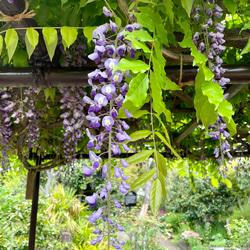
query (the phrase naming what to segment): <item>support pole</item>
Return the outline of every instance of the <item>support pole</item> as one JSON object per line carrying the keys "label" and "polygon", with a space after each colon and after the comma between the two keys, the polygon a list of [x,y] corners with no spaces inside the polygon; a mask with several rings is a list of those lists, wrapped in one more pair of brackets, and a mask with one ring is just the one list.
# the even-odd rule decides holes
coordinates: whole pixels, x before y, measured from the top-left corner
{"label": "support pole", "polygon": [[32,206],[30,223],[29,240],[29,245],[28,250],[35,250],[35,239],[36,233],[37,215],[38,206],[39,192],[40,176],[40,172],[37,172],[36,175],[34,183],[34,189],[32,202]]}

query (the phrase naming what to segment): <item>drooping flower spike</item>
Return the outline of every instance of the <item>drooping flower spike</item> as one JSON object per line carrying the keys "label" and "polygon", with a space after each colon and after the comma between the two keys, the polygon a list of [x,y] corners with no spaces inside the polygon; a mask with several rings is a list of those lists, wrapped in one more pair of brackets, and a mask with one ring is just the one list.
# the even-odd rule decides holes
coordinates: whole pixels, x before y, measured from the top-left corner
{"label": "drooping flower spike", "polygon": [[[123,151],[127,152],[131,149],[125,144],[132,138],[125,132],[130,129],[128,123],[118,118],[119,111],[122,106],[130,86],[124,81],[126,77],[131,77],[129,71],[121,72],[120,70],[114,71],[120,60],[128,56],[132,58],[135,56],[136,49],[131,47],[131,42],[125,39],[124,31],[129,31],[138,30],[142,27],[136,23],[127,25],[124,30],[117,33],[117,26],[111,19],[108,23],[97,27],[93,32],[93,40],[95,44],[95,51],[88,57],[98,65],[98,68],[88,74],[88,82],[92,89],[90,96],[83,98],[88,107],[88,114],[86,118],[89,122],[89,128],[98,130],[95,136],[90,133],[90,130],[86,130],[86,134],[89,139],[88,146],[90,159],[93,161],[93,168],[84,166],[83,171],[85,176],[91,176],[94,171],[101,171],[102,178],[106,180],[106,185],[100,190],[92,196],[87,196],[85,201],[94,207],[98,199],[104,200],[108,199],[108,207],[93,213],[89,218],[90,222],[94,223],[100,216],[104,222],[109,223],[109,226],[115,227],[121,231],[125,230],[120,225],[110,217],[110,208],[112,204],[115,209],[120,209],[121,205],[118,201],[114,200],[111,205],[109,197],[116,184],[122,194],[126,194],[131,187],[125,182],[128,178],[124,170],[129,166],[128,162],[123,159],[118,160],[116,157]],[[94,232],[100,235],[91,242],[93,246],[103,239],[105,232],[98,230]],[[108,146],[109,162],[106,162],[93,151],[94,149],[103,153],[107,153]],[[110,32],[115,32],[118,37],[116,43],[107,37]],[[113,247],[117,249],[121,249],[122,243],[114,239],[112,242]],[[103,9],[105,16],[110,17],[112,14],[106,7]],[[125,115],[129,118],[134,117],[128,110],[124,109]],[[116,179],[115,183],[112,182],[112,178]],[[110,237],[110,232],[107,233],[108,237]],[[120,182],[117,184],[117,179]]]}

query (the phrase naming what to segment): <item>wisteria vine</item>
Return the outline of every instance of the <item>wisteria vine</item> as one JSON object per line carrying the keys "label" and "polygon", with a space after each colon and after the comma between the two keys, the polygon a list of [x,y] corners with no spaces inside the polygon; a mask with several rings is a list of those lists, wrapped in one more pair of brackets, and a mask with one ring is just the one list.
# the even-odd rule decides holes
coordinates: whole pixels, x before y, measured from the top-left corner
{"label": "wisteria vine", "polygon": [[[116,24],[111,19],[109,22],[96,28],[93,32],[93,40],[95,44],[95,49],[93,53],[89,55],[90,59],[96,62],[98,68],[94,71],[88,74],[89,80],[89,84],[92,88],[91,93],[91,98],[86,96],[82,99],[89,105],[88,114],[86,118],[90,123],[86,133],[89,138],[88,148],[89,150],[89,156],[93,163],[93,167],[82,166],[85,177],[90,177],[94,171],[98,171],[102,167],[102,178],[107,180],[105,187],[92,195],[86,197],[85,202],[89,203],[91,207],[96,205],[98,197],[103,200],[107,200],[107,207],[101,207],[88,218],[91,223],[95,223],[100,216],[104,222],[107,222],[107,231],[105,232],[98,228],[94,232],[97,236],[91,243],[93,246],[107,236],[108,243],[107,243],[109,250],[111,245],[116,249],[120,249],[124,243],[115,238],[111,238],[111,234],[116,227],[120,232],[124,230],[122,226],[111,218],[111,201],[118,212],[122,212],[122,205],[117,201],[111,199],[111,193],[113,188],[114,178],[119,180],[119,189],[122,194],[126,194],[131,187],[125,182],[128,178],[125,174],[124,169],[130,165],[123,159],[116,158],[123,150],[128,152],[129,148],[126,144],[130,139],[129,135],[125,131],[129,129],[129,125],[125,121],[118,118],[118,114],[123,102],[129,87],[125,81],[125,76],[130,77],[129,72],[123,72],[119,70],[114,71],[115,66],[118,65],[120,60],[128,55],[134,59],[135,51],[132,47],[130,42],[125,40],[124,31],[130,31],[140,29],[140,26],[136,23],[126,26],[124,30],[118,33]],[[96,155],[92,150],[93,148],[97,151],[101,151],[100,155],[108,153],[108,161],[104,162],[101,157]],[[104,13],[107,18],[113,14],[104,6]],[[110,32],[117,35],[115,41],[108,38],[108,36]],[[124,109],[125,114],[129,118],[133,116],[128,110]],[[92,135],[91,129],[101,131],[96,135]]]}
{"label": "wisteria vine", "polygon": [[11,125],[10,115],[14,108],[15,104],[10,99],[11,95],[8,92],[7,88],[6,88],[1,89],[0,87],[0,134],[0,138],[1,162],[2,168],[7,162],[8,154],[10,139],[12,132],[10,127]]}
{"label": "wisteria vine", "polygon": [[[227,89],[225,85],[229,83],[230,79],[222,76],[225,72],[222,66],[223,61],[220,55],[225,50],[226,46],[221,45],[225,43],[224,36],[223,32],[225,28],[225,26],[215,20],[221,18],[223,14],[222,12],[223,10],[216,4],[214,4],[214,0],[203,0],[204,4],[198,4],[196,8],[192,10],[193,17],[199,24],[203,32],[195,32],[193,38],[194,44],[196,44],[199,51],[205,53],[208,59],[208,65],[211,70],[214,74],[214,78],[213,81],[219,84],[224,91]],[[215,124],[213,124],[208,128],[212,130],[209,134],[212,140],[219,140],[219,145],[215,147],[214,152],[215,157],[217,158],[220,165],[225,165],[225,171],[221,169],[220,174],[227,178],[226,172],[228,171],[227,167],[225,164],[225,154],[229,159],[233,159],[230,153],[230,145],[227,139],[230,135],[226,130],[227,127],[225,122],[222,117],[219,116]],[[229,94],[224,94],[224,98],[227,99]]]}

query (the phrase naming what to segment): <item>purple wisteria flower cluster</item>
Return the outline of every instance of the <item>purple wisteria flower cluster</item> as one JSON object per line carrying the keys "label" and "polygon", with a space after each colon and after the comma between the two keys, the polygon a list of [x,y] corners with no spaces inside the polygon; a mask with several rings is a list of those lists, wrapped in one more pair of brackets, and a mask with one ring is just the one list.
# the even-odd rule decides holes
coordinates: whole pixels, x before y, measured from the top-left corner
{"label": "purple wisteria flower cluster", "polygon": [[27,126],[27,131],[26,135],[27,145],[28,149],[31,150],[34,148],[39,148],[40,128],[39,130],[38,120],[41,116],[43,112],[43,110],[37,111],[35,107],[35,104],[33,100],[29,100],[29,98],[31,94],[36,94],[37,96],[37,89],[33,89],[31,88],[24,91],[24,95],[25,97],[22,103],[28,106],[26,107],[28,111],[24,114],[26,117],[28,123]]}
{"label": "purple wisteria flower cluster", "polygon": [[59,107],[65,111],[61,116],[63,119],[64,135],[63,144],[65,160],[68,161],[75,159],[77,143],[83,138],[84,134],[85,127],[84,123],[85,117],[83,110],[86,104],[83,98],[86,94],[81,87],[69,87],[71,88],[64,87],[59,91],[63,94],[63,98],[59,101],[63,104]]}
{"label": "purple wisteria flower cluster", "polygon": [[[110,215],[110,207],[112,202],[114,208],[118,209],[118,212],[122,212],[120,203],[116,200],[112,200],[110,195],[114,186],[112,180],[118,181],[118,188],[122,194],[126,194],[131,187],[125,182],[128,178],[125,174],[124,169],[130,165],[123,159],[116,158],[123,150],[127,152],[131,149],[125,144],[131,139],[126,132],[130,127],[125,121],[118,118],[118,113],[122,106],[125,96],[129,89],[128,85],[125,81],[125,76],[130,77],[129,72],[123,72],[119,70],[114,71],[115,66],[118,65],[120,60],[128,55],[133,58],[136,52],[129,41],[123,39],[126,37],[122,34],[126,31],[132,32],[141,28],[136,22],[126,26],[124,30],[118,32],[118,27],[111,19],[109,22],[96,28],[93,32],[93,40],[95,44],[95,49],[93,53],[89,55],[90,59],[96,62],[98,68],[94,71],[88,74],[89,84],[92,88],[90,97],[85,96],[83,99],[89,105],[88,114],[86,118],[89,122],[89,129],[85,130],[89,140],[88,144],[89,156],[93,163],[93,168],[85,166],[82,168],[85,176],[90,177],[96,171],[102,170],[102,178],[107,180],[105,187],[92,195],[85,198],[85,202],[90,204],[91,208],[97,204],[97,199],[107,200],[107,208],[101,207],[89,216],[89,222],[94,223],[100,218],[107,223],[108,231],[98,229],[93,232],[98,235],[90,244],[94,245],[101,241],[104,237],[108,236],[108,250],[111,244],[116,249],[120,249],[124,243],[114,238],[110,240],[110,233],[116,228],[121,231],[124,231],[123,227],[117,222],[112,219]],[[101,151],[100,155],[108,152],[109,158],[108,162],[104,162],[93,150]],[[103,10],[106,17],[110,17],[113,15],[105,6]],[[125,114],[129,118],[133,116],[128,110],[124,109]],[[115,34],[115,42],[107,36]],[[90,131],[96,130],[100,133],[94,135]]]}
{"label": "purple wisteria flower cluster", "polygon": [[[222,66],[223,61],[220,55],[225,50],[225,46],[221,45],[225,43],[224,36],[223,32],[226,27],[220,23],[214,21],[214,19],[219,19],[222,15],[222,10],[216,3],[213,8],[204,9],[208,6],[197,5],[196,10],[195,8],[196,13],[193,18],[197,21],[201,20],[201,26],[202,32],[196,32],[193,37],[194,44],[198,45],[198,50],[201,52],[205,52],[207,55],[211,69],[215,76],[214,81],[218,83],[224,91],[226,89],[225,85],[229,83],[230,79],[222,77],[225,72]],[[213,1],[209,1],[209,3],[213,4]],[[202,12],[203,14],[202,19],[201,16]]]}
{"label": "purple wisteria flower cluster", "polygon": [[[216,22],[216,19],[220,19],[223,15],[222,10],[213,0],[202,0],[206,4],[200,5],[198,4],[196,8],[192,10],[193,17],[201,26],[201,32],[195,32],[193,39],[195,45],[197,45],[199,51],[205,53],[208,59],[208,65],[211,70],[214,74],[214,78],[213,81],[219,84],[224,91],[226,90],[226,86],[231,80],[222,76],[225,72],[222,66],[223,61],[220,55],[227,48],[221,44],[225,44],[224,36],[223,32],[225,28],[225,26],[218,22]],[[232,157],[229,151],[230,149],[230,145],[227,140],[230,135],[226,130],[226,122],[219,116],[215,124],[208,128],[213,130],[209,134],[212,140],[219,140],[219,145],[214,150],[215,156],[221,164],[224,164],[224,155],[231,159]],[[224,98],[227,99],[229,94],[224,94]],[[223,174],[224,170],[219,173]],[[226,179],[226,174],[224,176]],[[225,170],[227,171],[227,167]]]}
{"label": "purple wisteria flower cluster", "polygon": [[1,164],[3,168],[6,163],[7,163],[10,138],[12,133],[10,127],[12,123],[10,117],[15,105],[14,102],[10,101],[11,96],[7,90],[7,88],[0,88],[0,115],[1,113],[0,120],[0,140],[1,158]]}
{"label": "purple wisteria flower cluster", "polygon": [[40,135],[40,131],[38,122],[41,117],[44,113],[45,109],[43,109],[37,110],[35,106],[36,106],[36,103],[32,99],[32,95],[37,95],[38,93],[37,89],[34,88],[24,89],[24,99],[17,106],[18,108],[12,113],[11,117],[14,118],[14,123],[18,124],[22,122],[25,122],[26,126],[26,128],[22,133],[20,138],[22,138],[22,146],[26,146],[29,151],[28,153],[27,151],[26,157],[28,157],[29,153],[30,152],[34,149],[39,149],[40,147],[39,143]]}
{"label": "purple wisteria flower cluster", "polygon": [[7,153],[9,149],[9,145],[10,139],[12,132],[10,128],[13,123],[17,124],[21,123],[25,124],[25,129],[20,133],[21,145],[23,147],[25,146],[27,149],[25,156],[28,157],[30,152],[35,149],[39,149],[40,147],[39,143],[40,135],[40,131],[38,122],[39,118],[43,115],[45,109],[36,110],[36,103],[32,99],[32,94],[37,95],[37,89],[30,88],[24,90],[23,94],[24,98],[21,102],[15,103],[9,100],[11,97],[10,92],[5,88],[0,90],[0,110],[1,114],[0,121],[0,142],[2,154],[3,162],[4,164],[8,162],[8,157]]}
{"label": "purple wisteria flower cluster", "polygon": [[60,50],[61,50],[62,54],[62,60],[60,64],[63,67],[74,67],[72,68],[79,67],[83,67],[87,62],[86,60],[87,54],[85,53],[86,47],[82,40],[84,38],[80,35],[79,34],[75,42],[70,46],[68,50],[65,51],[63,45],[61,36],[59,36],[58,42]]}

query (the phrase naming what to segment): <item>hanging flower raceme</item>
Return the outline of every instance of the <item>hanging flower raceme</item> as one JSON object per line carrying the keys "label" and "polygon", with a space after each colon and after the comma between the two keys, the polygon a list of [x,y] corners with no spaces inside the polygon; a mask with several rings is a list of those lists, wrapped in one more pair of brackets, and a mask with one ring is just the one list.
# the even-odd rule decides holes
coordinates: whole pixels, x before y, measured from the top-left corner
{"label": "hanging flower raceme", "polygon": [[25,115],[28,122],[27,126],[26,141],[28,149],[31,150],[34,148],[39,148],[40,128],[39,130],[38,121],[39,117],[41,117],[43,110],[37,111],[35,107],[35,104],[33,100],[29,100],[29,96],[32,94],[38,95],[37,94],[37,89],[35,89],[31,88],[24,91],[24,95],[25,97],[23,101],[27,106],[27,110],[28,111],[24,112],[24,117]]}
{"label": "hanging flower raceme", "polygon": [[64,97],[60,101],[62,104],[60,108],[65,112],[60,116],[63,118],[64,136],[63,146],[64,150],[65,160],[71,160],[75,158],[76,150],[77,143],[82,139],[83,135],[83,131],[85,127],[84,122],[85,116],[83,111],[85,104],[83,98],[86,94],[81,88],[77,87],[73,87],[69,88],[65,87],[60,90]]}
{"label": "hanging flower raceme", "polygon": [[[193,37],[194,44],[196,44],[200,52],[204,52],[207,56],[208,60],[208,65],[210,69],[214,74],[214,78],[213,81],[220,85],[223,91],[226,91],[226,86],[231,80],[222,76],[225,72],[222,66],[223,61],[220,55],[227,48],[223,45],[225,42],[223,33],[225,26],[216,21],[222,17],[222,10],[213,0],[206,2],[208,1],[203,0],[204,5],[197,5],[196,9],[192,11],[195,20],[199,22],[202,31],[200,32],[196,31]],[[227,139],[230,135],[226,130],[226,124],[222,117],[219,116],[215,124],[208,128],[212,130],[209,134],[212,140],[219,140],[219,145],[214,150],[214,154],[222,166],[225,162],[224,156],[227,156],[230,160],[232,157],[229,151],[230,150],[230,146]],[[227,175],[223,170],[220,172],[226,179]],[[227,99],[229,94],[224,94],[224,98]],[[225,167],[226,172],[228,167]]]}
{"label": "hanging flower raceme", "polygon": [[[125,36],[123,34],[125,30],[132,31],[140,28],[139,24],[134,24],[126,26],[124,31],[115,34],[118,36],[116,42],[108,39],[108,33],[117,31],[117,27],[115,23],[111,21],[96,28],[93,32],[93,40],[95,44],[95,49],[93,53],[89,55],[89,58],[97,63],[98,69],[88,74],[89,80],[89,84],[92,88],[90,97],[85,96],[83,99],[89,105],[88,114],[86,118],[90,123],[86,133],[89,139],[88,147],[89,151],[89,156],[93,163],[93,168],[83,166],[84,175],[89,177],[96,171],[102,170],[102,178],[107,180],[106,185],[98,192],[90,196],[86,197],[85,201],[92,206],[96,205],[96,199],[108,200],[107,209],[101,208],[88,217],[92,224],[100,217],[108,226],[108,232],[98,229],[93,232],[99,235],[91,243],[93,246],[102,240],[104,236],[108,236],[108,248],[111,243],[115,249],[120,249],[124,242],[121,242],[116,239],[110,240],[110,234],[115,228],[121,231],[124,230],[121,225],[112,219],[110,215],[110,209],[111,205],[120,212],[121,204],[117,201],[111,199],[110,194],[114,188],[113,179],[119,180],[118,188],[122,194],[126,194],[131,187],[124,181],[128,179],[124,170],[130,165],[123,159],[115,158],[120,155],[123,149],[126,153],[129,149],[126,143],[131,139],[126,132],[129,128],[128,124],[117,117],[129,88],[128,84],[124,82],[125,76],[129,76],[129,72],[123,72],[119,70],[114,71],[116,65],[118,65],[120,60],[128,55],[134,57],[135,50],[131,47],[131,42],[124,40]],[[105,164],[104,160],[97,156],[92,149],[104,153],[108,153],[109,159]],[[90,134],[91,129],[97,129],[100,133],[96,135]],[[111,17],[111,13],[104,7],[104,14]],[[123,110],[128,118],[133,116],[126,110]]]}
{"label": "hanging flower raceme", "polygon": [[12,133],[10,127],[12,123],[10,117],[15,105],[14,102],[10,101],[11,96],[7,90],[7,88],[0,88],[0,114],[1,112],[0,121],[0,140],[1,158],[1,164],[4,169],[4,165],[8,162],[8,154],[10,138]]}

